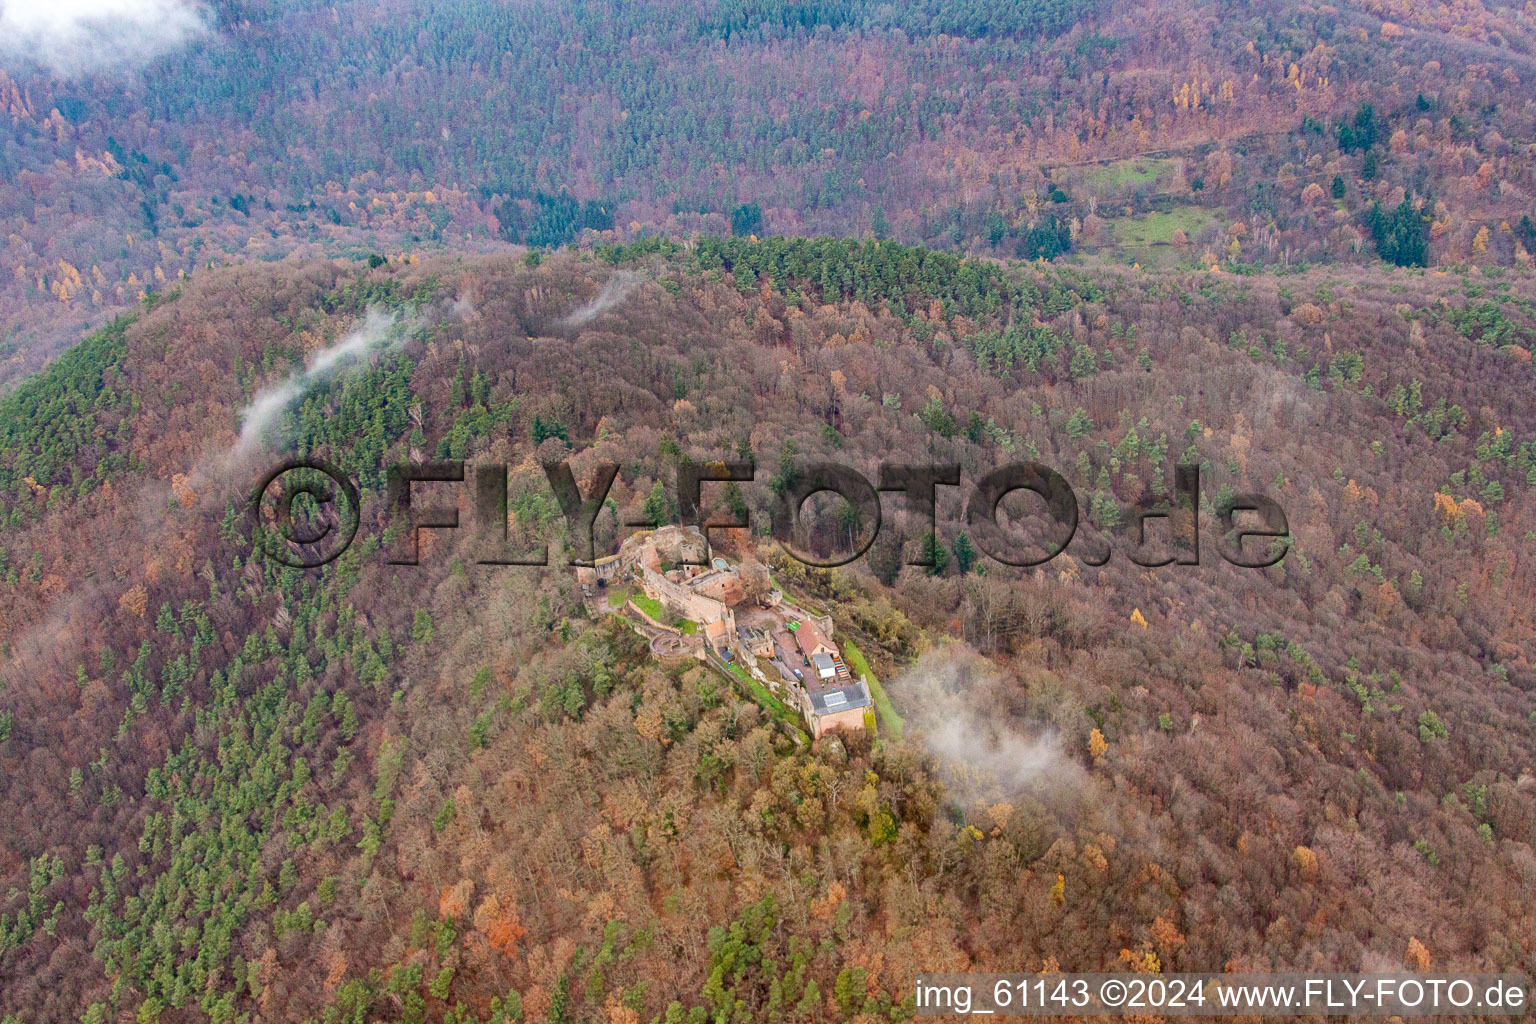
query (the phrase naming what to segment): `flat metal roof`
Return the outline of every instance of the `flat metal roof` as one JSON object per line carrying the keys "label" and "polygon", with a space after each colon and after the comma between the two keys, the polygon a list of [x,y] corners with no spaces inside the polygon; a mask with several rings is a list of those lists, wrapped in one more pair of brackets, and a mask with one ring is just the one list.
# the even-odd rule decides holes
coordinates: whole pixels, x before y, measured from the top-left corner
{"label": "flat metal roof", "polygon": [[809,694],[813,712],[819,715],[834,713],[871,706],[872,702],[868,689],[861,681],[848,686],[836,689],[820,689]]}

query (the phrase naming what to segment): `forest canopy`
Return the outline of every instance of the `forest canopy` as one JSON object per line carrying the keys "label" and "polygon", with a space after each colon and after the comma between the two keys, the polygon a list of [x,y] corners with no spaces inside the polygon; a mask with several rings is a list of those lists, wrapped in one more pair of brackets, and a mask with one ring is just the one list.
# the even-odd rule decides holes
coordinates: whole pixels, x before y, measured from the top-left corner
{"label": "forest canopy", "polygon": [[[917,970],[1121,970],[1154,957],[1162,970],[1436,963],[1448,970],[1526,970],[1535,807],[1524,754],[1536,737],[1536,644],[1514,598],[1529,588],[1536,439],[1529,432],[1531,285],[1497,275],[1319,269],[1284,277],[1078,268],[977,258],[886,242],[735,236],[467,259],[285,263],[196,274],[5,398],[7,512],[0,524],[0,788],[14,815],[0,852],[0,1019],[237,1018],[255,1012],[309,1020],[762,1019],[906,1020]],[[609,601],[588,602],[564,566],[486,571],[463,531],[425,531],[420,567],[388,565],[382,466],[432,456],[509,465],[509,543],[560,535],[564,518],[534,458],[558,453],[584,478],[599,459],[624,466],[595,530],[610,551],[630,516],[674,517],[676,466],[729,455],[754,459],[763,479],[709,499],[760,527],[720,535],[731,558],[761,558],[792,599],[830,614],[846,654],[884,686],[868,731],[812,744],[772,698],[704,665],[658,662]],[[941,489],[936,533],[893,508],[880,544],[847,570],[806,570],[766,536],[776,483],[821,460],[874,468],[901,452],[978,470],[1031,457],[1061,468],[1083,507],[1082,538],[1045,572],[1020,572],[979,557],[953,492]],[[311,353],[353,332],[371,309],[414,317],[400,345],[304,389],[283,416],[282,443],[354,473],[364,495],[359,543],[324,571],[306,574],[265,560],[241,530],[244,474],[224,475],[245,407]],[[1203,564],[1148,572],[1119,555],[1096,568],[1095,538],[1118,538],[1130,508],[1157,504],[1179,464],[1199,464],[1212,510],[1245,488],[1275,494],[1293,530],[1281,563],[1258,571]],[[990,710],[966,735],[1043,746],[1046,773],[998,776],[934,737],[947,686]],[[572,327],[603,292],[623,296]]]}

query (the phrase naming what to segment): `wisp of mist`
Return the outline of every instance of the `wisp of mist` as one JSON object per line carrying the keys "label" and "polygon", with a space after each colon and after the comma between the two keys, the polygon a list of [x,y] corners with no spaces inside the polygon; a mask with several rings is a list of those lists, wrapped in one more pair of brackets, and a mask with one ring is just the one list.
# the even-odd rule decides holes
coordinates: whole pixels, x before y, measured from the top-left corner
{"label": "wisp of mist", "polygon": [[604,283],[594,299],[578,308],[561,321],[562,326],[569,328],[582,326],[623,302],[641,281],[641,277],[631,272],[621,271],[610,276]]}
{"label": "wisp of mist", "polygon": [[313,384],[325,378],[345,373],[374,351],[396,347],[402,342],[402,332],[396,330],[398,318],[375,309],[369,309],[362,324],[335,343],[317,352],[305,370],[258,392],[242,413],[239,437],[226,462],[235,463],[258,448],[277,422],[283,412]]}
{"label": "wisp of mist", "polygon": [[1044,725],[1037,728],[1011,715],[1005,703],[1007,682],[997,667],[963,644],[949,643],[926,653],[889,684],[907,711],[905,732],[924,746],[937,760],[943,779],[961,803],[985,802],[1026,793],[1044,795],[1075,788],[1083,781],[1083,768],[1063,753],[1055,733]]}

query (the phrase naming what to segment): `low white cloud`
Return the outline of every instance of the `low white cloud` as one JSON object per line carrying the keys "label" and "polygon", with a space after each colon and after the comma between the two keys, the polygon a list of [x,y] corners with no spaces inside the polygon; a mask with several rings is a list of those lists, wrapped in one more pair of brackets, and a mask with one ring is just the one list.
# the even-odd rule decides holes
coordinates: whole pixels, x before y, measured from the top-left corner
{"label": "low white cloud", "polygon": [[37,63],[61,74],[68,75],[138,66],[211,31],[212,13],[196,0],[0,0],[0,58],[7,63]]}
{"label": "low white cloud", "polygon": [[1039,796],[1075,790],[1083,783],[1084,771],[1063,752],[1055,732],[1042,724],[1032,724],[1009,713],[1006,694],[1011,685],[997,667],[963,644],[949,643],[926,653],[889,684],[907,715],[907,732],[932,753],[953,795],[965,803],[983,803],[1028,793]]}

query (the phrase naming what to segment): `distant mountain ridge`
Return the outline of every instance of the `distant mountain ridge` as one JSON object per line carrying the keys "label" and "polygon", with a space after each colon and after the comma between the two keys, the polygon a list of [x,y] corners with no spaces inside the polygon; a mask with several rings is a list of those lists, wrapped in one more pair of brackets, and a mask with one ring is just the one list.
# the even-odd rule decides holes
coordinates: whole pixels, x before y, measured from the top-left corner
{"label": "distant mountain ridge", "polygon": [[[1528,267],[1535,240],[1531,15],[1522,7],[1481,2],[1432,11],[1410,3],[1180,2],[1126,7],[1079,0],[895,4],[832,0],[798,3],[401,3],[217,3],[211,32],[137,70],[63,78],[13,59],[0,73],[0,107],[10,118],[1,153],[0,375],[12,379],[38,367],[80,334],[183,275],[228,262],[505,249],[510,244],[628,241],[643,233],[868,235],[986,254],[1180,266],[1276,266],[1373,260]],[[1376,128],[1362,146],[1353,125],[1368,110]],[[1377,211],[1400,217],[1385,231]]]}

